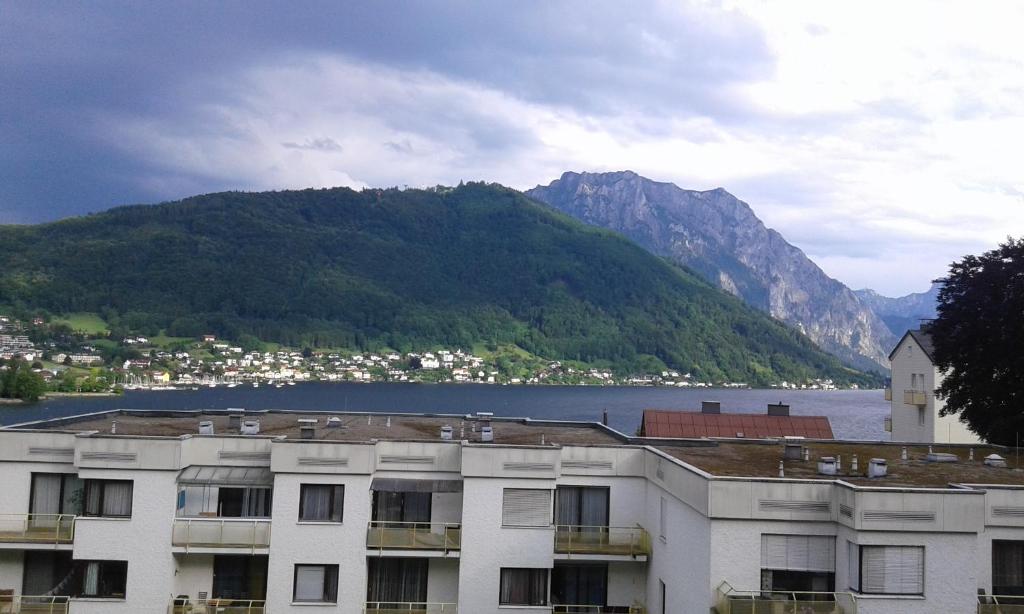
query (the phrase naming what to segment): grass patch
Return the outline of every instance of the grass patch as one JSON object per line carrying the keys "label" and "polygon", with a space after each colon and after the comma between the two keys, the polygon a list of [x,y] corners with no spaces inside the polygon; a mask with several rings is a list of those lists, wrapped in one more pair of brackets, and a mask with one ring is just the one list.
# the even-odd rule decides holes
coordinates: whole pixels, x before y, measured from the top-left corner
{"label": "grass patch", "polygon": [[98,314],[86,312],[79,312],[57,317],[53,319],[53,324],[65,324],[75,331],[79,331],[89,335],[104,335],[108,333],[109,329],[107,324]]}

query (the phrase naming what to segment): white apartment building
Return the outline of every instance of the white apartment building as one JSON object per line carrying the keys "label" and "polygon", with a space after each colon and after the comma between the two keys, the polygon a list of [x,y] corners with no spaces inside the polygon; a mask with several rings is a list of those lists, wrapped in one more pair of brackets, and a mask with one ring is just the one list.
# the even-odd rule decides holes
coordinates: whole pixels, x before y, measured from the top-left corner
{"label": "white apartment building", "polygon": [[893,441],[933,443],[979,443],[980,438],[955,416],[939,416],[945,402],[935,396],[935,390],[942,385],[943,374],[933,363],[933,345],[931,336],[925,327],[919,330],[913,330],[906,332],[889,356],[891,367],[891,388],[887,390],[887,397],[891,404],[891,429]]}
{"label": "white apartment building", "polygon": [[[943,449],[827,440],[632,439],[599,424],[459,416],[332,414],[284,412],[159,412],[121,411],[0,428],[0,612],[66,614],[334,614],[537,614],[541,613],[720,614],[767,613],[895,614],[1012,612],[1013,595],[1024,595],[1024,475],[1014,468],[982,463],[997,448],[947,446]],[[888,461],[885,477],[866,478],[871,458]]]}

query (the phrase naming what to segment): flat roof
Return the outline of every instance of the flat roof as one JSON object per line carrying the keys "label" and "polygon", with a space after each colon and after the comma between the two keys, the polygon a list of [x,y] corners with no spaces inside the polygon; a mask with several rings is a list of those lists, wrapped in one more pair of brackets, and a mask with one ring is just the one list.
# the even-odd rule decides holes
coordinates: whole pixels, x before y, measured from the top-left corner
{"label": "flat roof", "polygon": [[[784,443],[795,443],[809,448],[809,460],[784,460],[784,478],[832,480],[840,479],[860,486],[946,487],[951,484],[979,484],[1024,485],[1024,468],[1017,468],[1013,450],[985,445],[973,446],[974,460],[968,461],[970,446],[932,444],[933,452],[956,454],[958,461],[950,463],[927,462],[929,446],[882,442],[853,442],[800,440],[778,441],[744,441],[706,440],[689,446],[683,442],[654,444],[662,451],[715,476],[778,478],[779,461],[784,459]],[[817,474],[817,461],[824,456],[841,457],[841,471],[836,477]],[[870,479],[866,477],[869,461],[873,457],[887,460],[887,477]],[[983,465],[984,457],[994,453],[1005,457],[1008,465],[1005,469]],[[856,475],[849,473],[853,455],[858,456],[858,471]],[[909,460],[901,461],[901,449],[906,446]]]}
{"label": "flat roof", "polygon": [[[475,415],[356,413],[278,410],[246,411],[242,420],[260,420],[259,437],[285,437],[290,440],[300,440],[300,420],[316,420],[314,440],[364,442],[375,440],[440,440],[441,426],[452,426],[454,440],[481,441],[481,427],[488,423]],[[239,436],[239,431],[229,427],[229,415],[236,412],[221,410],[118,410],[107,412],[16,425],[7,429],[37,429],[82,432],[96,431],[109,435],[115,420],[117,436],[146,436],[179,437],[185,435],[198,435],[200,421],[213,421],[215,435]],[[597,423],[552,421],[495,417],[490,420],[495,444],[522,445],[558,444],[567,445],[611,445],[627,443],[626,438]],[[327,427],[327,420],[332,417],[340,418],[341,427]]]}

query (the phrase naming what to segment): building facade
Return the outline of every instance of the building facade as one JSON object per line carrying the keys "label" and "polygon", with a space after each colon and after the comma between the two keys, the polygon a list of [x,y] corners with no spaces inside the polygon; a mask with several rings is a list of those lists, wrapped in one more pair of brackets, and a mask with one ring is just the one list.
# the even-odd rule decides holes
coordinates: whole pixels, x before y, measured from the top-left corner
{"label": "building facade", "polygon": [[943,374],[935,365],[933,359],[933,346],[931,336],[926,328],[906,332],[890,355],[892,385],[887,394],[891,403],[891,429],[893,441],[928,443],[979,443],[980,439],[956,416],[940,416],[945,401],[936,397],[935,390],[942,385]]}
{"label": "building facade", "polygon": [[[0,612],[98,614],[461,613],[465,614],[787,612],[877,613],[996,612],[978,592],[1007,601],[1024,592],[1024,486],[1014,469],[981,463],[994,449],[949,448],[957,460],[929,461],[925,448],[804,440],[637,440],[597,424],[498,419],[482,416],[375,416],[268,412],[231,417],[224,413],[118,412],[0,430]],[[889,458],[888,475],[873,479],[864,476],[871,455]],[[817,462],[826,453],[842,458],[830,469]]]}

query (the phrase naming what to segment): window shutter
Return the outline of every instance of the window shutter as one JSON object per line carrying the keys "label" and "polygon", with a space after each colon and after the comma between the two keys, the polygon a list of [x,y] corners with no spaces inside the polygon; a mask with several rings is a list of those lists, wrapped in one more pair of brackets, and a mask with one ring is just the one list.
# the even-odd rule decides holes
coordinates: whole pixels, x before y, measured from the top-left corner
{"label": "window shutter", "polygon": [[774,535],[766,534],[762,537],[761,569],[822,572],[835,573],[835,539],[830,536]]}
{"label": "window shutter", "polygon": [[888,546],[862,547],[861,570],[864,593],[896,594],[923,594],[924,547]]}
{"label": "window shutter", "polygon": [[311,566],[301,565],[296,567],[294,597],[295,601],[322,601],[324,598],[325,574],[325,568],[322,566]]}
{"label": "window shutter", "polygon": [[543,489],[518,489],[508,488],[503,490],[502,524],[506,526],[517,526],[532,527],[549,526],[551,522],[551,491]]}

